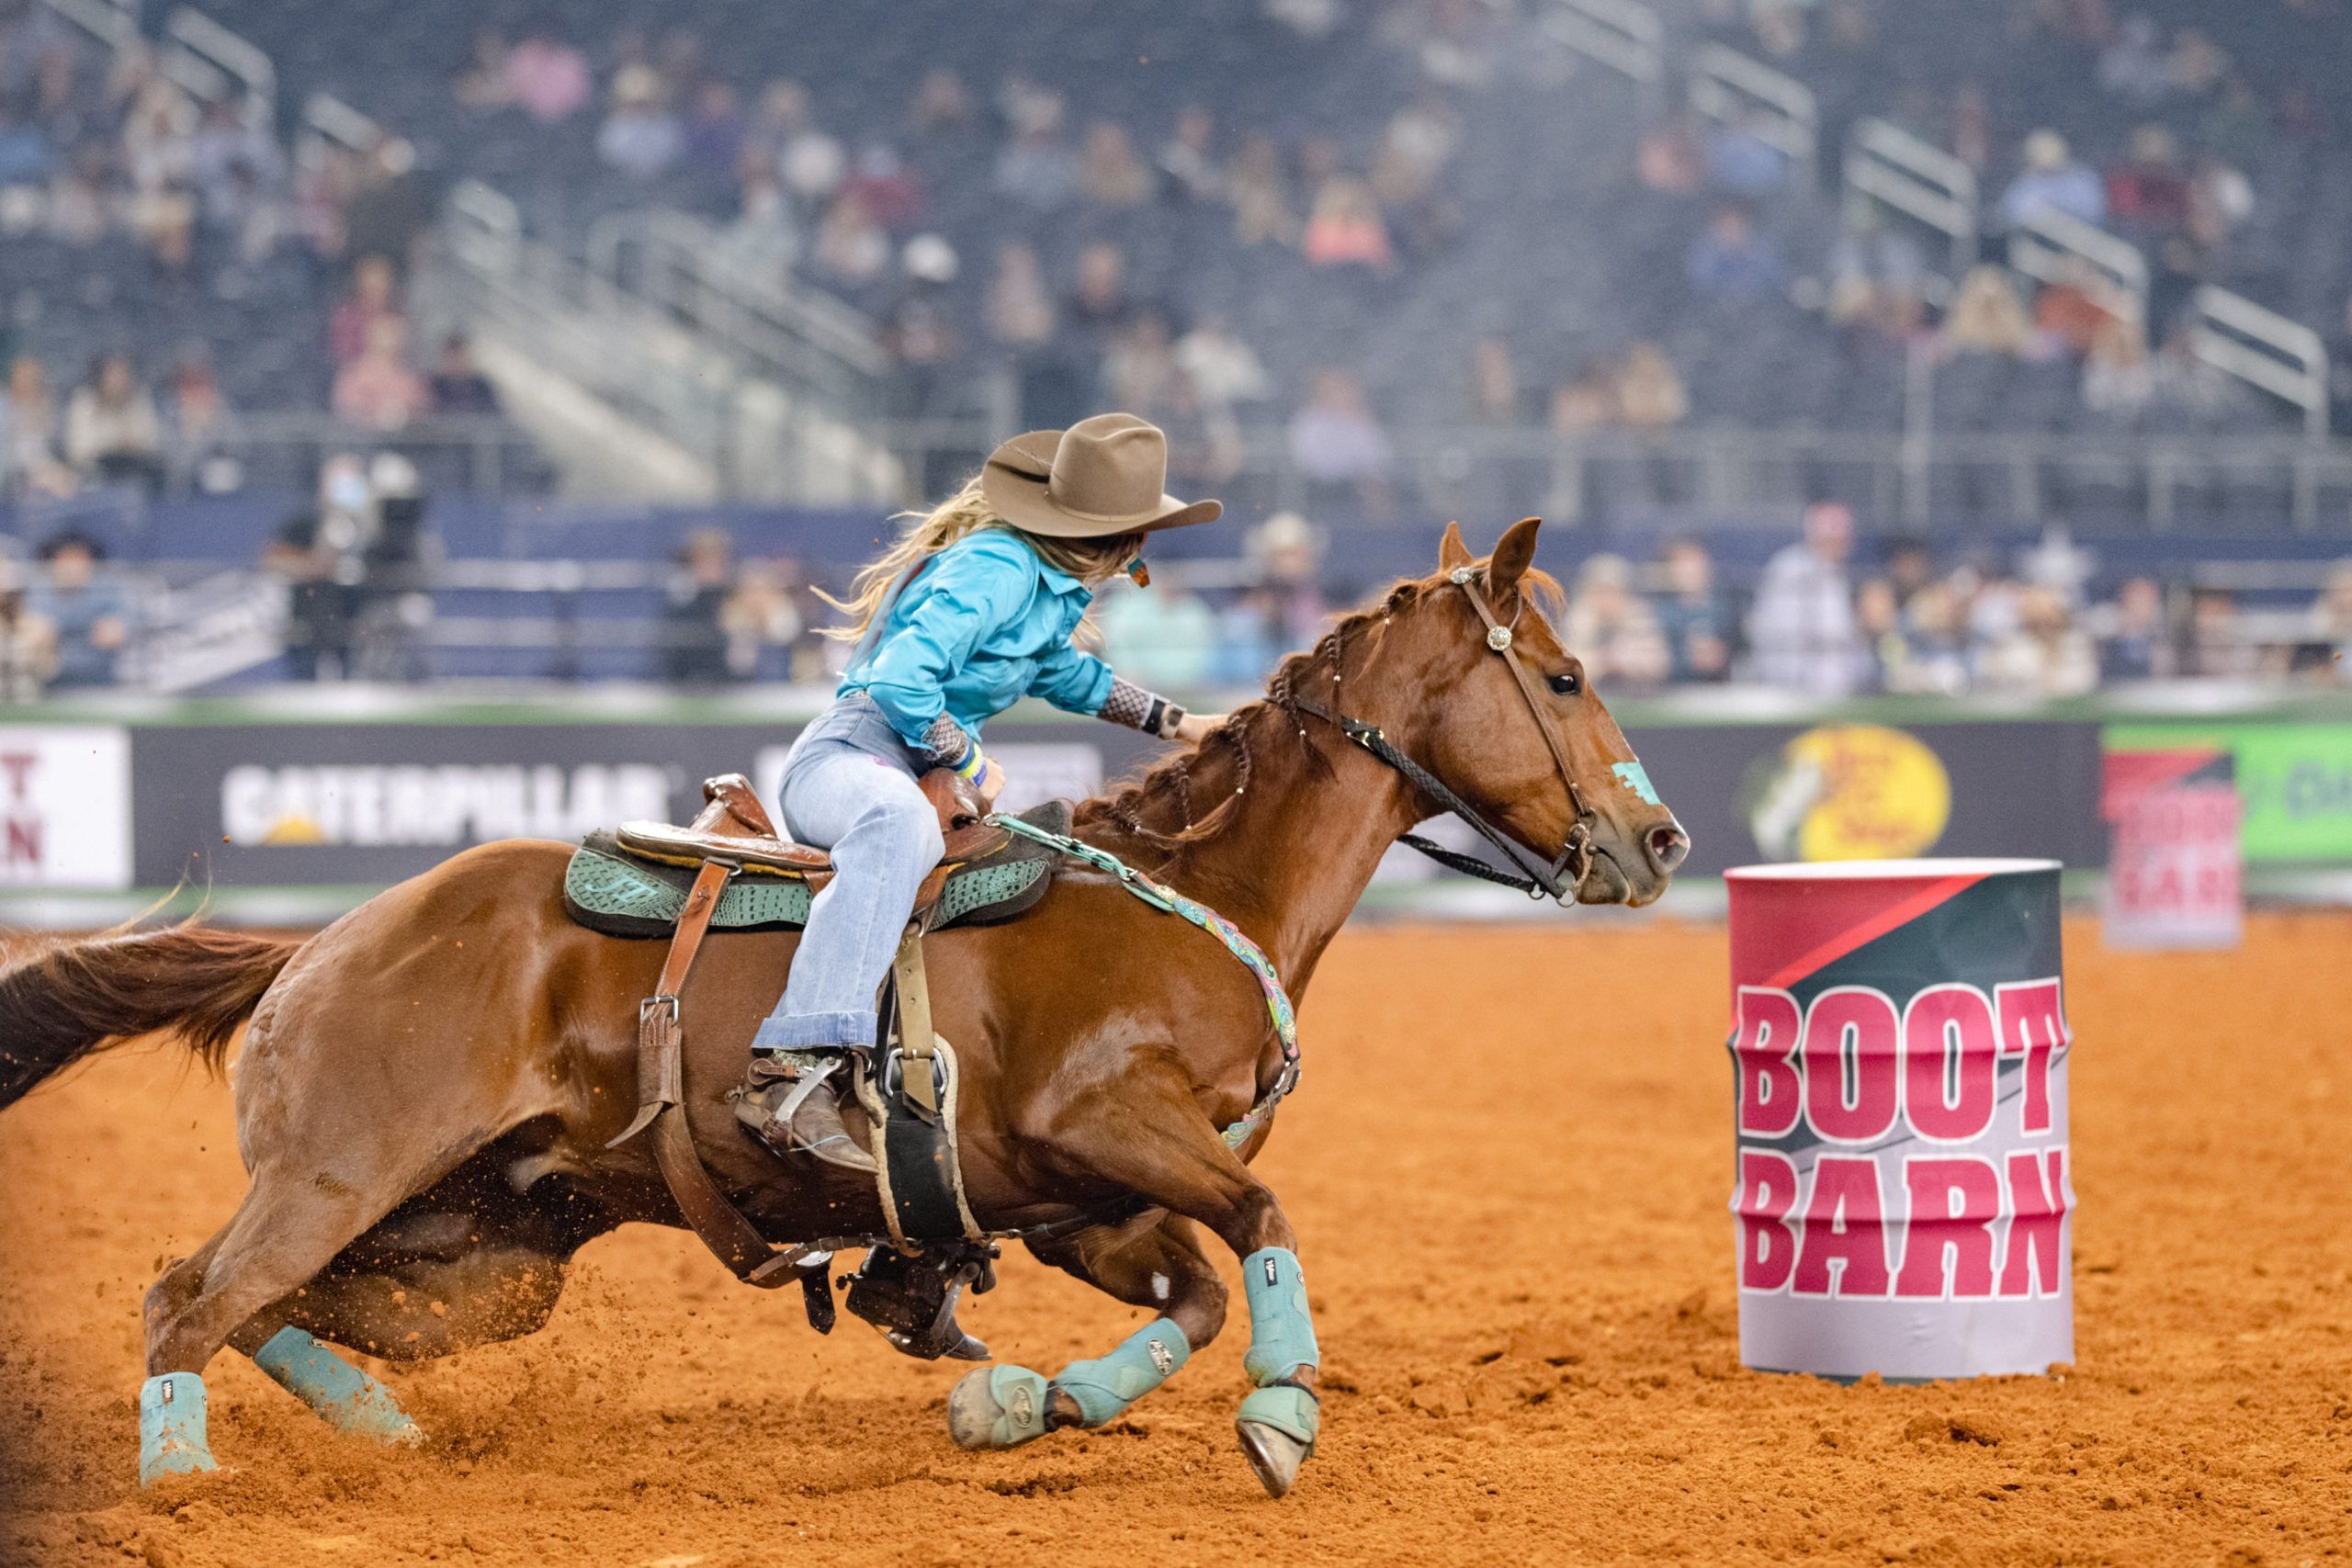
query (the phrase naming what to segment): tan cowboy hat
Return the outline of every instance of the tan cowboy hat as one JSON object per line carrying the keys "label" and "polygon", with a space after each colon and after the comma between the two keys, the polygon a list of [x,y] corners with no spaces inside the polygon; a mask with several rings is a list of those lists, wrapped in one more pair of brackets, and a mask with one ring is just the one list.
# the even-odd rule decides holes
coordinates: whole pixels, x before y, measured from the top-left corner
{"label": "tan cowboy hat", "polygon": [[1134,415],[1114,412],[1091,417],[1064,431],[1034,431],[1005,441],[988,459],[982,475],[982,492],[1000,516],[1020,529],[1054,537],[1085,538],[1155,531],[1213,520],[1221,514],[1221,502],[1213,500],[1188,503],[1165,493],[1166,439],[1162,430]]}

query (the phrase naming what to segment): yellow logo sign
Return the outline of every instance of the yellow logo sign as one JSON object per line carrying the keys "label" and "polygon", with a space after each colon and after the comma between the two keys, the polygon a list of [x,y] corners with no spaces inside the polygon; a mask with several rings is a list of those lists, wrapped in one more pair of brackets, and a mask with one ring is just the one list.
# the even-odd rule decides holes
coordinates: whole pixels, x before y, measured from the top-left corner
{"label": "yellow logo sign", "polygon": [[1933,750],[1905,732],[1878,726],[1845,725],[1808,729],[1751,772],[1746,795],[1750,825],[1761,852],[1777,860],[1829,861],[1909,857],[1931,850],[1949,823],[1951,780]]}

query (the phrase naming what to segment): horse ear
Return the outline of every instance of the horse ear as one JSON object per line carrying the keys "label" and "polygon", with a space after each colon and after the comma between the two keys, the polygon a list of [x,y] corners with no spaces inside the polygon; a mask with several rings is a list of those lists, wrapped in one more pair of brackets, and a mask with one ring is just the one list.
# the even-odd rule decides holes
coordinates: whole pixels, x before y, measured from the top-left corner
{"label": "horse ear", "polygon": [[1440,571],[1446,572],[1472,565],[1474,558],[1463,539],[1458,523],[1450,521],[1446,525],[1441,545],[1440,558]]}
{"label": "horse ear", "polygon": [[1521,579],[1532,563],[1541,524],[1540,518],[1529,517],[1512,525],[1502,537],[1492,555],[1487,570],[1487,581],[1490,593],[1498,602],[1515,591]]}

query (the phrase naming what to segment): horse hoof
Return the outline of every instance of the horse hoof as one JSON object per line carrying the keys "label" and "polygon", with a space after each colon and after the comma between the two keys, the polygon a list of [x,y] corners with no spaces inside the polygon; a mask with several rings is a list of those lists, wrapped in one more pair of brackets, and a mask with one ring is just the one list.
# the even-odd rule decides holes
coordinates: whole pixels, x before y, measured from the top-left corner
{"label": "horse hoof", "polygon": [[1291,1490],[1302,1463],[1311,1451],[1311,1446],[1272,1427],[1244,1419],[1237,1424],[1241,1446],[1251,1469],[1272,1498],[1281,1499]]}
{"label": "horse hoof", "polygon": [[1012,1449],[1043,1434],[1050,1393],[1046,1379],[1017,1365],[976,1369],[957,1382],[947,1399],[947,1417],[950,1435],[960,1447],[969,1450]]}
{"label": "horse hoof", "polygon": [[947,1358],[981,1363],[989,1359],[989,1349],[986,1343],[966,1332],[958,1344],[948,1348],[944,1353]]}
{"label": "horse hoof", "polygon": [[1295,1382],[1284,1382],[1260,1388],[1244,1399],[1236,1424],[1244,1453],[1256,1475],[1271,1495],[1278,1500],[1291,1491],[1300,1466],[1313,1452],[1320,1424],[1319,1403],[1313,1392]]}

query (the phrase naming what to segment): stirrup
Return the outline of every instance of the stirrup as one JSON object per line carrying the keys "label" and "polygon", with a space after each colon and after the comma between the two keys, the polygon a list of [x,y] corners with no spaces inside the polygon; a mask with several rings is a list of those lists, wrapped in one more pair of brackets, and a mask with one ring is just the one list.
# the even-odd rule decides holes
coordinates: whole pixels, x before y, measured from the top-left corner
{"label": "stirrup", "polygon": [[[787,1157],[802,1153],[834,1167],[873,1176],[877,1170],[876,1160],[849,1135],[846,1129],[810,1142],[794,1131],[794,1120],[817,1091],[843,1064],[840,1055],[828,1054],[822,1062],[808,1067],[790,1077],[760,1082],[756,1071],[734,1098],[738,1121],[770,1149]],[[790,1086],[778,1101],[776,1093],[786,1082]]]}

